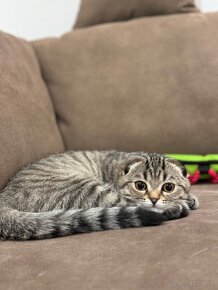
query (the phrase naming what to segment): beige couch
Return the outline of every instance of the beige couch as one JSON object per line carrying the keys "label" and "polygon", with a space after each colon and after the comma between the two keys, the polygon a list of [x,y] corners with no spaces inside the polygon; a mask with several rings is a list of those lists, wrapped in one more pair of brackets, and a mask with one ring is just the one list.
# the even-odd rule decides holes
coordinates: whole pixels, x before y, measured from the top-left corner
{"label": "beige couch", "polygon": [[[9,179],[24,165],[54,153],[74,149],[105,149],[157,151],[164,153],[216,153],[218,144],[217,124],[218,118],[218,104],[217,100],[218,84],[218,40],[217,36],[218,14],[191,13],[149,17],[144,17],[123,22],[102,24],[91,27],[77,29],[59,38],[44,39],[30,43],[7,34],[0,31],[0,187],[4,187]],[[117,289],[218,289],[218,185],[202,184],[192,187],[200,201],[200,209],[193,212],[189,217],[179,220],[167,222],[161,226],[78,235],[48,240],[20,242],[8,241],[0,241],[0,290],[50,289],[54,290],[71,289]]]}

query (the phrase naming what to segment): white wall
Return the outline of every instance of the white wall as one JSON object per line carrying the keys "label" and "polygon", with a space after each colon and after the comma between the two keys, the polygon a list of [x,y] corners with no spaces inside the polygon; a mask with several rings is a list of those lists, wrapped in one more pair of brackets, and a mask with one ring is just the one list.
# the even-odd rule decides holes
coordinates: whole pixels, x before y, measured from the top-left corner
{"label": "white wall", "polygon": [[200,5],[202,10],[206,12],[218,11],[218,0],[200,0]]}
{"label": "white wall", "polygon": [[[80,0],[0,0],[0,30],[2,30],[27,39],[35,39],[50,36],[58,36],[71,29],[76,17],[80,4]],[[203,11],[218,11],[218,0],[195,0],[200,4]]]}
{"label": "white wall", "polygon": [[67,31],[71,30],[77,14],[78,10],[79,10],[80,0],[0,0],[0,30],[2,30],[27,39],[34,39],[41,38],[49,36],[58,36],[62,34]]}

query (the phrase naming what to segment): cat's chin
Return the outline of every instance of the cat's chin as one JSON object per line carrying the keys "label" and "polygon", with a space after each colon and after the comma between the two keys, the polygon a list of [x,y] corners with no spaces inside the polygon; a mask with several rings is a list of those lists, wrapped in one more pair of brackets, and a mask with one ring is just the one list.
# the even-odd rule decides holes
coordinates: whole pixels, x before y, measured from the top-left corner
{"label": "cat's chin", "polygon": [[147,200],[143,202],[143,206],[147,207],[148,208],[162,209],[166,208],[166,204],[161,201],[162,200],[156,201],[158,202],[154,205],[150,200]]}
{"label": "cat's chin", "polygon": [[153,207],[158,209],[162,209],[166,208],[166,205],[165,204],[157,204]]}

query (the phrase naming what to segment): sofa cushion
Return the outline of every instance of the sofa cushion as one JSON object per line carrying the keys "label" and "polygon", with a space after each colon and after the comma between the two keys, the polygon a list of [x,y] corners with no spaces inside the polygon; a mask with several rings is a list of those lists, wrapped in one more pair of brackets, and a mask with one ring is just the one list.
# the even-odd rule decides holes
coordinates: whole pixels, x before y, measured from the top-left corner
{"label": "sofa cushion", "polygon": [[56,122],[53,107],[45,85],[42,79],[38,63],[31,45],[27,42],[4,33],[0,31],[0,125],[0,189],[4,186],[9,178],[13,176],[17,170],[28,163],[32,162],[55,152],[63,151],[63,143]]}
{"label": "sofa cushion", "polygon": [[197,14],[176,15],[161,17],[145,18],[117,24],[108,24],[85,29],[80,29],[66,34],[58,39],[47,39],[33,43],[40,61],[44,77],[49,89],[57,112],[60,129],[67,149],[115,149],[129,151],[141,150],[150,152],[171,153],[187,153],[204,154],[217,152],[218,136],[215,125],[218,121],[218,104],[217,100],[218,84],[218,40],[216,36],[218,24],[218,13],[206,14]]}
{"label": "sofa cushion", "polygon": [[46,289],[61,290],[69,289],[92,290],[112,290],[142,290],[146,289],[155,290],[160,289],[164,290],[175,289],[217,289],[218,283],[218,253],[217,249],[218,243],[218,185],[193,186],[193,191],[198,195],[200,202],[200,209],[191,213],[187,218],[167,222],[159,226],[135,229],[130,229],[78,235],[48,240],[21,242],[0,242],[1,272],[1,289],[22,290],[42,290]]}
{"label": "sofa cushion", "polygon": [[77,28],[85,27],[103,23],[119,21],[124,21],[135,18],[146,16],[160,15],[176,13],[194,12],[198,11],[194,3],[194,0],[142,0],[82,0],[80,9],[76,23],[74,27]]}
{"label": "sofa cushion", "polygon": [[97,149],[140,150],[165,153],[188,153],[203,154],[217,152],[218,137],[215,125],[218,121],[218,104],[217,100],[218,84],[217,80],[218,70],[218,40],[215,36],[218,23],[218,13],[206,14],[201,14],[176,15],[165,17],[146,18],[117,24],[112,24],[79,30],[69,33],[58,39],[47,39],[34,43],[41,65],[44,77],[48,85],[58,116],[59,124],[67,149]]}

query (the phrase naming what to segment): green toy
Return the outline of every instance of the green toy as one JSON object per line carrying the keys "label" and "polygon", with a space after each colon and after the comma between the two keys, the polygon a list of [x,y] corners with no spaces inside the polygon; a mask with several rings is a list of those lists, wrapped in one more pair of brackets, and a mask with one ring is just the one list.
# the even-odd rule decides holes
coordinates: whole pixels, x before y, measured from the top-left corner
{"label": "green toy", "polygon": [[175,154],[166,154],[166,156],[173,158],[181,162],[185,167],[189,175],[189,179],[192,184],[194,184],[201,180],[209,181],[212,183],[218,183],[218,154],[200,155],[195,155]]}

